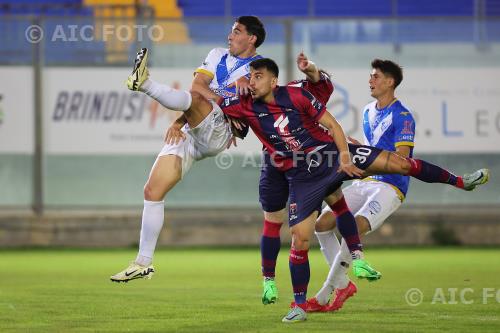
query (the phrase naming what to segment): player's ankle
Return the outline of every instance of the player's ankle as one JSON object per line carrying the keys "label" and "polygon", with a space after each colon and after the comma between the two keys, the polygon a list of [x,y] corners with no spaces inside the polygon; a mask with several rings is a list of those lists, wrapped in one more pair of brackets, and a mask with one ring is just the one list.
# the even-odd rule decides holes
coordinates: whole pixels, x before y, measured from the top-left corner
{"label": "player's ankle", "polygon": [[353,260],[359,260],[357,259],[363,260],[364,258],[364,254],[362,250],[355,250],[351,252],[351,256]]}
{"label": "player's ankle", "polygon": [[135,261],[136,264],[142,266],[148,266],[152,264],[152,258],[146,257],[147,256],[138,255]]}

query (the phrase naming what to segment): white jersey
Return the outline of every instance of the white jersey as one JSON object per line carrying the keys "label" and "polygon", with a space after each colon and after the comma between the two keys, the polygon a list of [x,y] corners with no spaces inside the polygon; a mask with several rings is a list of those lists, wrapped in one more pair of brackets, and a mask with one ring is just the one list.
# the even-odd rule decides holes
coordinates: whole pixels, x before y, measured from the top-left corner
{"label": "white jersey", "polygon": [[204,73],[213,79],[208,87],[221,97],[231,97],[236,95],[236,91],[235,82],[241,77],[249,75],[249,64],[254,60],[262,58],[259,54],[248,58],[241,58],[230,55],[228,49],[220,48],[215,48],[210,51],[205,60],[200,67],[196,69],[195,73]]}
{"label": "white jersey", "polygon": [[[213,108],[209,115],[195,128],[190,128],[187,123],[182,130],[186,135],[186,139],[176,144],[165,144],[159,156],[170,155],[176,155],[182,158],[182,177],[189,170],[193,162],[207,157],[214,156],[226,149],[227,146],[232,137],[231,128],[224,115],[221,109],[216,103],[212,101]],[[229,55],[228,49],[216,48],[210,51],[202,65],[194,72],[203,73],[211,77],[212,80],[209,86],[216,94],[222,97],[231,97],[236,95],[235,81],[244,76],[249,76],[249,63],[254,60],[262,57],[258,55],[248,58],[243,59]]]}

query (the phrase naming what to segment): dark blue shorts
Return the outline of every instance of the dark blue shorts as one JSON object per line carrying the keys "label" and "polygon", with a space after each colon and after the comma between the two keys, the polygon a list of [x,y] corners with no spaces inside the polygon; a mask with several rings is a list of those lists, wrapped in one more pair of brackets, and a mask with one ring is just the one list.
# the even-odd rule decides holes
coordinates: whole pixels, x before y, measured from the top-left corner
{"label": "dark blue shorts", "polygon": [[[336,146],[332,143],[318,152],[310,154],[304,159],[297,162],[295,167],[285,172],[279,170],[270,163],[268,154],[264,154],[259,187],[259,200],[264,211],[269,212],[279,211],[286,207],[287,200],[289,203],[289,226],[292,226],[304,220],[315,211],[321,212],[322,202],[326,197],[334,192],[341,186],[343,181],[353,179],[344,173],[337,172],[339,166],[336,151]],[[352,155],[354,164],[361,169],[366,169],[377,157],[381,150],[373,147],[366,146],[350,145],[349,148]]]}
{"label": "dark blue shorts", "polygon": [[259,198],[263,211],[268,212],[274,212],[279,211],[286,207],[289,194],[289,185],[284,172],[279,170],[270,162],[270,158],[268,153],[264,152],[262,156],[262,165],[259,186]]}
{"label": "dark blue shorts", "polygon": [[[367,169],[374,161],[382,151],[382,149],[370,146],[363,145],[349,144],[348,147],[351,154],[352,161],[355,166],[363,170]],[[348,178],[351,179],[353,178]]]}

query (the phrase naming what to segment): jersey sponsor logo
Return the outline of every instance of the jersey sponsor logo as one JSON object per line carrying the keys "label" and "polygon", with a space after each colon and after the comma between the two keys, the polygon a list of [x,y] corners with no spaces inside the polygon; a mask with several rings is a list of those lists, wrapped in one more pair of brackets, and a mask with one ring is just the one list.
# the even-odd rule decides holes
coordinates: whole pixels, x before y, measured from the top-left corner
{"label": "jersey sponsor logo", "polygon": [[259,113],[258,117],[260,118],[263,117],[267,116],[269,114],[263,113]]}
{"label": "jersey sponsor logo", "polygon": [[404,112],[400,112],[400,115],[406,116],[411,113],[407,111],[402,111]]}
{"label": "jersey sponsor logo", "polygon": [[312,106],[318,111],[319,111],[323,108],[323,104],[313,96],[313,99],[311,101]]}
{"label": "jersey sponsor logo", "polygon": [[399,137],[399,141],[413,141],[414,139],[413,135],[403,135]]}
{"label": "jersey sponsor logo", "polygon": [[301,146],[301,141],[292,137],[288,137],[283,139],[285,143],[285,148],[290,151],[297,151]]}
{"label": "jersey sponsor logo", "polygon": [[280,133],[285,133],[285,128],[289,123],[289,118],[282,115],[280,115],[278,119],[275,121],[274,126],[276,129],[277,127]]}

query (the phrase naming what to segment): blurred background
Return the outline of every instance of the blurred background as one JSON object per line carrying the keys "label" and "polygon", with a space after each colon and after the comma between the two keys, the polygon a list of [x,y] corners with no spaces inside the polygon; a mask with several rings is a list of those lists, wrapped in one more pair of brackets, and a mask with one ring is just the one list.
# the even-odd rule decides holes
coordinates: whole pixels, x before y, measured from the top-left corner
{"label": "blurred background", "polygon": [[[131,70],[137,49],[150,47],[150,73],[154,79],[182,89],[189,89],[194,71],[213,47],[226,47],[227,36],[236,17],[242,15],[258,15],[268,30],[266,41],[258,50],[261,55],[275,59],[279,65],[281,84],[301,77],[295,67],[295,57],[302,50],[322,68],[332,73],[336,89],[328,106],[350,136],[361,138],[361,116],[364,106],[371,101],[368,85],[371,59],[391,59],[404,67],[404,80],[395,95],[415,114],[417,126],[415,155],[462,174],[484,167],[491,169],[491,181],[471,194],[441,185],[429,185],[412,180],[407,198],[401,209],[378,231],[366,239],[366,243],[384,245],[500,245],[500,88],[500,0],[304,0],[246,1],[224,0],[104,0],[69,0],[49,1],[0,1],[0,246],[95,246],[99,247],[132,246],[138,242],[144,185],[151,167],[163,144],[163,134],[177,114],[164,109],[145,95],[128,91],[124,83]],[[262,219],[258,197],[259,163],[261,146],[253,135],[219,156],[199,162],[166,198],[166,219],[160,245],[258,245]]]}

